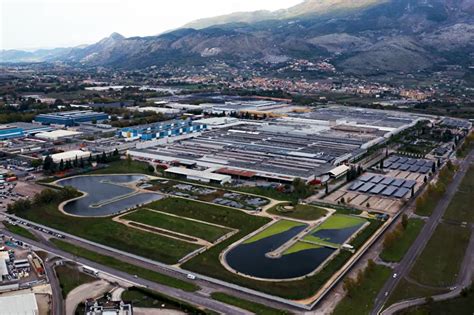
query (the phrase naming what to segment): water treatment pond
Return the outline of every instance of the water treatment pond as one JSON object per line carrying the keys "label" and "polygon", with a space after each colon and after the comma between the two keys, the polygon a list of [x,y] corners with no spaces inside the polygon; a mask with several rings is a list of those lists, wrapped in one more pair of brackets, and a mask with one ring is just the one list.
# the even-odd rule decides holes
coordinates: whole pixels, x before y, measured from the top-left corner
{"label": "water treatment pond", "polygon": [[81,198],[67,203],[64,207],[64,211],[71,214],[82,216],[103,216],[115,214],[136,206],[137,205],[149,203],[161,199],[162,195],[155,193],[136,193],[134,189],[123,185],[133,183],[146,179],[146,176],[138,175],[98,175],[96,176],[80,176],[64,179],[56,183],[61,186],[71,186],[87,194],[87,195]]}
{"label": "water treatment pond", "polygon": [[312,272],[330,256],[336,250],[331,248],[322,247],[301,250],[293,253],[285,254],[278,258],[269,258],[265,254],[273,251],[278,248],[307,227],[305,225],[292,228],[284,232],[280,233],[249,243],[243,243],[230,250],[225,257],[227,264],[238,272],[250,276],[267,279],[289,279],[304,276]]}

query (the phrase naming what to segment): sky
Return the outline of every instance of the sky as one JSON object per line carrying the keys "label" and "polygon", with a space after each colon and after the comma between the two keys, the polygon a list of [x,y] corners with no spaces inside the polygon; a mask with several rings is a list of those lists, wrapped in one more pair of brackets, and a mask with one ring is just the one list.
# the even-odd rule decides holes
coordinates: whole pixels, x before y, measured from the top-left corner
{"label": "sky", "polygon": [[108,36],[113,32],[117,32],[127,37],[156,35],[162,32],[179,27],[193,20],[241,11],[268,10],[276,10],[289,7],[303,1],[301,0],[0,0],[0,49],[20,49],[31,50],[41,48],[70,47],[85,44],[90,44]]}

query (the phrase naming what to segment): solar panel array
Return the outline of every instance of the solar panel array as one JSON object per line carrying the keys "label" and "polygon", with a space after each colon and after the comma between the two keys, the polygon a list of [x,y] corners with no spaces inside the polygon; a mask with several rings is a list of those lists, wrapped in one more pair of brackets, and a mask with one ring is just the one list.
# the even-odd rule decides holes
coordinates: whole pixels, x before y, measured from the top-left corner
{"label": "solar panel array", "polygon": [[397,156],[393,155],[388,158],[388,159],[384,161],[384,168],[392,169],[393,170],[408,171],[410,172],[426,174],[430,172],[435,162],[429,160],[421,159],[416,159],[404,157]]}
{"label": "solar panel array", "polygon": [[352,191],[357,191],[363,193],[368,193],[377,195],[381,195],[387,197],[391,197],[402,198],[406,196],[416,184],[416,180],[408,180],[397,178],[385,177],[380,175],[368,174],[364,174],[348,188]]}

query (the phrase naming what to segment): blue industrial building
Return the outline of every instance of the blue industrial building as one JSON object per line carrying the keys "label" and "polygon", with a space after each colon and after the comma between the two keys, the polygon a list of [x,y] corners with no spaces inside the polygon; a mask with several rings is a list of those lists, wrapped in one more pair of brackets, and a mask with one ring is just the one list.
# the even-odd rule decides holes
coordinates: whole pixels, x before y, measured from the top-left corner
{"label": "blue industrial building", "polygon": [[124,128],[118,131],[117,136],[131,140],[150,140],[159,139],[193,133],[202,131],[207,129],[207,125],[194,122],[188,119],[189,120],[176,120],[157,123],[145,125],[135,126]]}
{"label": "blue industrial building", "polygon": [[4,140],[9,139],[26,137],[37,133],[49,131],[54,129],[48,126],[38,125],[30,123],[19,122],[7,125],[0,125],[0,140]]}
{"label": "blue industrial building", "polygon": [[41,114],[35,117],[35,121],[47,125],[54,124],[52,125],[72,126],[76,125],[80,123],[96,121],[102,121],[108,119],[108,115],[104,113],[89,111],[91,110],[85,110],[83,111],[75,111],[61,112],[45,114]]}

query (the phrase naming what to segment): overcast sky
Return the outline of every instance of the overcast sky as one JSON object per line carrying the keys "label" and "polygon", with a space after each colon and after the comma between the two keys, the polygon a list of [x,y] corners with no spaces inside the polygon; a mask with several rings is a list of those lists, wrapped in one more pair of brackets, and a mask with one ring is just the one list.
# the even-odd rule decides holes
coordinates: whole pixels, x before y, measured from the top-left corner
{"label": "overcast sky", "polygon": [[0,0],[0,49],[27,49],[65,47],[94,43],[116,31],[127,37],[138,36],[155,35],[167,30],[179,27],[192,20],[240,11],[250,11],[262,9],[273,10],[289,7],[303,1],[301,0]]}

